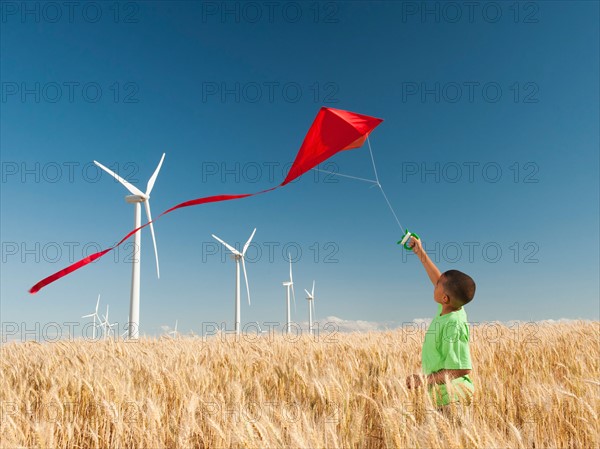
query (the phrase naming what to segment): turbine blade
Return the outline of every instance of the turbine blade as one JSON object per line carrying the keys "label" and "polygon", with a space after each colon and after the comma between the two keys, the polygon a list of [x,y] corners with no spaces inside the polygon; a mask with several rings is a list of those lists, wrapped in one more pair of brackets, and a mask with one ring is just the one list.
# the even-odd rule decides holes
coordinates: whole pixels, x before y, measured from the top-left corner
{"label": "turbine blade", "polygon": [[[150,229],[153,242],[156,264],[157,274],[157,278],[160,278],[159,266],[159,262],[157,250],[154,228],[153,227],[153,223],[150,223]],[[148,221],[151,222],[152,220],[150,205],[149,200],[147,200],[143,203],[145,203],[146,213]]]}
{"label": "turbine blade", "polygon": [[245,255],[245,253],[247,249],[255,234],[256,230],[256,228],[255,228],[250,237],[246,243],[243,248],[242,255]]}
{"label": "turbine blade", "polygon": [[314,297],[315,281],[313,279],[313,285],[312,290],[311,297]]}
{"label": "turbine blade", "polygon": [[149,196],[151,191],[152,191],[153,187],[159,172],[165,157],[165,153],[164,152],[159,163],[153,174],[149,180],[147,186],[146,192],[146,196]]}
{"label": "turbine blade", "polygon": [[294,306],[294,311],[296,314],[297,310],[296,307],[295,294],[293,284],[292,282],[291,287],[293,300]]}
{"label": "turbine blade", "polygon": [[100,297],[100,293],[98,296],[97,303],[95,311],[95,313],[97,313],[99,305]]}
{"label": "turbine blade", "polygon": [[135,195],[139,195],[146,198],[146,195],[134,186],[106,167],[98,162],[94,160],[94,163],[99,167],[119,181],[124,187],[128,189],[131,194]]}
{"label": "turbine blade", "polygon": [[292,267],[292,264],[291,255],[292,254],[288,253],[288,256],[290,264],[290,281],[293,285]]}
{"label": "turbine blade", "polygon": [[94,317],[95,314],[93,313],[91,314],[82,316],[81,318]]}
{"label": "turbine blade", "polygon": [[311,298],[311,293],[309,293],[305,288],[304,290],[309,298],[310,296]]}
{"label": "turbine blade", "polygon": [[241,258],[245,281],[247,290],[248,300],[248,304],[251,305],[250,298],[250,294],[248,280],[245,264],[245,258],[242,256]]}
{"label": "turbine blade", "polygon": [[212,234],[213,239],[214,238],[221,243],[234,254],[240,256],[242,256],[242,254],[237,250],[228,244],[218,237],[216,235]]}

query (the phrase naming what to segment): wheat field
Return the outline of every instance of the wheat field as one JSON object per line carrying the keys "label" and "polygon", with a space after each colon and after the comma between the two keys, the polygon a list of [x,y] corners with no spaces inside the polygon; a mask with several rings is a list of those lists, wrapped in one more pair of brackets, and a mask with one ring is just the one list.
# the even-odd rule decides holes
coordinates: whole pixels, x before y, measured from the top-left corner
{"label": "wheat field", "polygon": [[194,337],[143,339],[136,342],[75,340],[50,343],[25,342],[4,344],[0,350],[0,400],[2,412],[0,447],[81,448],[425,448],[600,448],[600,322],[578,322],[554,324],[533,324],[509,327],[498,324],[472,329],[471,350],[474,367],[472,377],[477,390],[471,404],[457,407],[450,413],[438,414],[424,390],[407,390],[404,377],[418,371],[423,330],[411,328],[385,332],[332,334],[294,339],[279,335]]}

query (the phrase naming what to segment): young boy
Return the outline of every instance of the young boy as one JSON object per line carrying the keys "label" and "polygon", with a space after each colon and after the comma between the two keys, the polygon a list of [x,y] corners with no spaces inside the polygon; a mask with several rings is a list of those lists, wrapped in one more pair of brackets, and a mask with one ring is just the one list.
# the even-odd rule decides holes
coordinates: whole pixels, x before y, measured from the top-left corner
{"label": "young boy", "polygon": [[[469,330],[466,313],[463,306],[473,299],[476,286],[472,278],[458,270],[449,270],[442,274],[426,253],[419,240],[412,237],[409,245],[420,259],[434,287],[434,301],[438,303],[438,313],[431,323],[426,333],[422,350],[422,370],[432,399],[440,411],[449,403],[460,402],[469,403],[474,389],[469,374],[472,368],[469,349]],[[406,378],[408,388],[416,388],[422,384],[422,375],[414,374]]]}

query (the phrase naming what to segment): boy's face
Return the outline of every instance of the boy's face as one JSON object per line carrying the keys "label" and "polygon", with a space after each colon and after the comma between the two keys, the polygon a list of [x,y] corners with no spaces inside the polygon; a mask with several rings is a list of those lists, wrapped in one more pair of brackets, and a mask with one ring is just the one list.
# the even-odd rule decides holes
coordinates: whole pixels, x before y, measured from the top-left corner
{"label": "boy's face", "polygon": [[444,287],[444,277],[442,274],[438,280],[434,289],[434,293],[433,297],[435,302],[441,304],[445,304],[449,302],[449,298],[445,292]]}

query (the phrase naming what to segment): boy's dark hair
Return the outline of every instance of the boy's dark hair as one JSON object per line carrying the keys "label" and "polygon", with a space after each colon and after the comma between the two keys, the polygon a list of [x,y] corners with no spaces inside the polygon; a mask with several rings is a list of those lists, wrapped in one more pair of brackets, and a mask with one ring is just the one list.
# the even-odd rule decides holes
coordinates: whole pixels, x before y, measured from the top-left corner
{"label": "boy's dark hair", "polygon": [[476,289],[476,285],[474,281],[471,277],[460,271],[456,270],[448,270],[442,274],[443,279],[442,280],[446,293],[452,301],[456,301],[457,305],[462,306],[468,303],[473,299]]}

